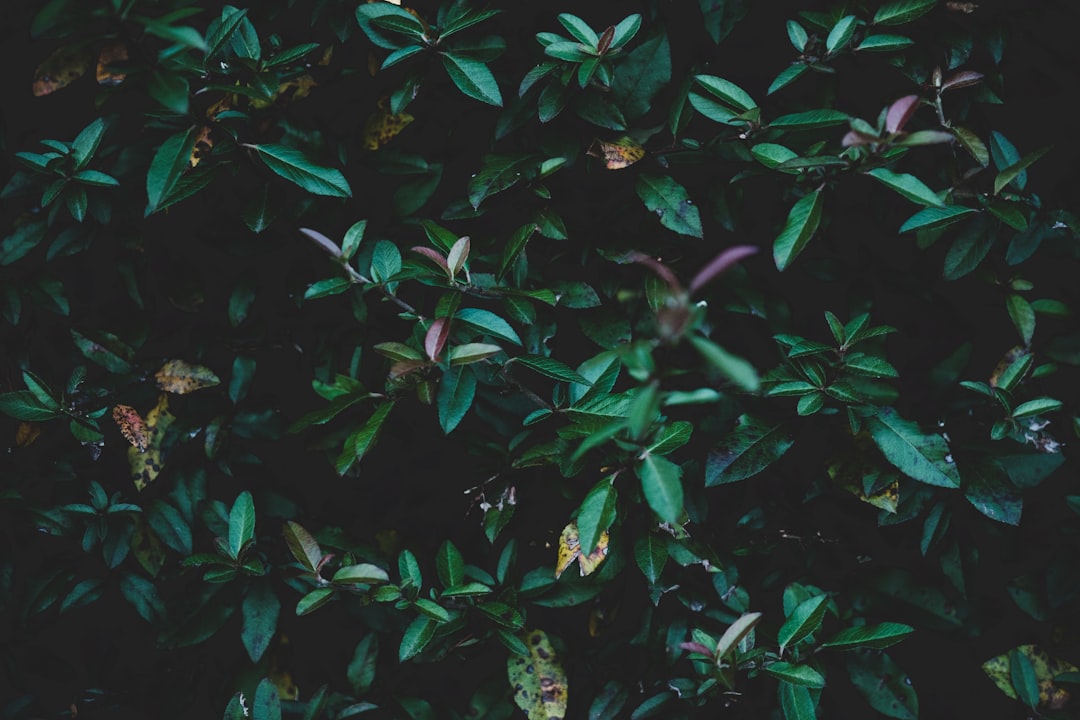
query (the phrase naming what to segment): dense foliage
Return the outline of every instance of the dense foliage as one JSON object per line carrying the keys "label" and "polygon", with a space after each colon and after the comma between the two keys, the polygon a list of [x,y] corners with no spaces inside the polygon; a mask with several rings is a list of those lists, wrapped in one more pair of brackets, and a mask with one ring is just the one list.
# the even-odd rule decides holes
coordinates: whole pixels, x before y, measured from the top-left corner
{"label": "dense foliage", "polygon": [[91,717],[556,718],[1074,717],[1080,702],[1080,504],[1072,446],[1080,432],[1077,263],[1080,222],[1065,204],[1077,184],[1061,159],[1074,144],[1037,94],[1057,77],[1033,71],[1013,49],[1046,46],[1067,14],[1031,15],[1021,4],[900,0],[783,4],[728,0],[573,5],[269,0],[241,7],[188,0],[51,0],[28,5],[10,20],[29,79],[7,92],[0,241],[0,432],[6,451],[0,463],[0,718]]}

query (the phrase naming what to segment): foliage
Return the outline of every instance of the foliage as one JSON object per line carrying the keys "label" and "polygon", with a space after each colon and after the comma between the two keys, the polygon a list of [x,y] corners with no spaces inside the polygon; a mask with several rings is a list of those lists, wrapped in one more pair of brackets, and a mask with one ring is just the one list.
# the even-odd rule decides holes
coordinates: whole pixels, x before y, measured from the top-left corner
{"label": "foliage", "polygon": [[[0,281],[4,334],[0,578],[6,719],[123,713],[160,717],[449,718],[919,717],[958,716],[958,697],[988,697],[989,711],[1069,718],[1078,706],[1080,508],[1068,435],[1080,435],[1075,277],[1080,222],[1038,170],[1058,155],[1024,106],[1011,116],[1006,9],[932,0],[826,3],[782,9],[729,0],[576,8],[584,17],[512,4],[271,1],[243,7],[186,1],[48,0],[23,17],[35,69],[30,108],[48,119],[6,139]],[[1006,618],[1020,629],[1011,635],[981,633]]]}

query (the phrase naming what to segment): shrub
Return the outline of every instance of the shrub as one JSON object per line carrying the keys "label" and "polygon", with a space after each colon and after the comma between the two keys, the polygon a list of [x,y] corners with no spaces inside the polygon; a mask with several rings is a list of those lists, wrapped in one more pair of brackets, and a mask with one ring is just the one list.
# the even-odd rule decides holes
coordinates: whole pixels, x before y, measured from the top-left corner
{"label": "shrub", "polygon": [[1036,178],[1039,160],[1060,158],[1021,108],[1010,115],[1009,6],[911,0],[785,8],[786,38],[774,8],[727,0],[580,8],[580,16],[522,5],[262,2],[247,8],[182,0],[160,3],[52,0],[26,12],[34,95],[9,142],[0,255],[4,346],[2,514],[5,718],[69,716],[316,718],[637,718],[879,716],[1069,717],[1075,710],[1080,495],[1070,494],[1067,436],[1077,432],[1075,294],[1078,223],[1063,188]]}

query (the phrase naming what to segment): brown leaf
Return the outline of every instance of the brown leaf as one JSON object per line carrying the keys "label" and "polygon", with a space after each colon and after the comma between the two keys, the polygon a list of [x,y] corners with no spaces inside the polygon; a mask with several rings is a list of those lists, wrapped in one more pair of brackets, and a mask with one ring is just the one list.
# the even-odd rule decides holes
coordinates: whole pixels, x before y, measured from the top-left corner
{"label": "brown leaf", "polygon": [[190,155],[189,162],[191,167],[197,166],[201,160],[209,155],[213,146],[213,140],[211,136],[211,128],[208,126],[203,126],[196,137],[195,142]]}
{"label": "brown leaf", "polygon": [[85,43],[77,43],[60,47],[53,51],[36,69],[32,88],[33,96],[42,96],[50,94],[69,85],[87,72],[94,64],[93,49]]}
{"label": "brown leaf", "polygon": [[607,169],[614,170],[626,168],[642,159],[646,153],[644,147],[628,136],[624,136],[611,142],[595,140],[587,154],[603,159]]}
{"label": "brown leaf", "polygon": [[174,359],[166,362],[155,375],[155,379],[159,388],[167,392],[182,395],[201,389],[218,385],[221,381],[211,370],[201,365],[191,364],[182,360]]}
{"label": "brown leaf", "polygon": [[113,40],[105,45],[101,50],[98,57],[96,69],[96,79],[99,85],[113,86],[118,85],[126,79],[126,73],[111,70],[109,66],[114,63],[121,63],[129,59],[128,51],[125,43],[120,40]]}
{"label": "brown leaf", "polygon": [[389,111],[389,99],[385,96],[378,101],[379,109],[370,115],[367,119],[364,127],[362,141],[364,148],[371,150],[377,150],[389,142],[416,118],[405,112],[394,115]]}
{"label": "brown leaf", "polygon": [[132,446],[141,452],[145,452],[149,441],[149,430],[146,422],[133,407],[127,405],[119,404],[113,408],[112,416],[122,434]]}
{"label": "brown leaf", "polygon": [[38,423],[22,421],[17,427],[15,437],[15,443],[17,447],[26,447],[32,444],[41,434],[41,429]]}

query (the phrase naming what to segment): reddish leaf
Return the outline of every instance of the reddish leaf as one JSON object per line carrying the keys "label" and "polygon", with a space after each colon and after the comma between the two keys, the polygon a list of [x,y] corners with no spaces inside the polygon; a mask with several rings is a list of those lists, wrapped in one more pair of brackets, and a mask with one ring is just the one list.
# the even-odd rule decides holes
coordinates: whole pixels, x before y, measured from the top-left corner
{"label": "reddish leaf", "polygon": [[410,250],[422,255],[432,261],[446,273],[449,279],[453,279],[447,259],[434,249],[422,246],[413,246]]}
{"label": "reddish leaf", "polygon": [[600,37],[597,46],[598,53],[602,55],[608,51],[614,38],[615,30],[615,26],[608,26],[604,31]]}
{"label": "reddish leaf", "polygon": [[149,441],[149,430],[145,421],[132,406],[119,404],[114,407],[112,415],[122,434],[132,446],[141,452],[145,452]]}
{"label": "reddish leaf", "polygon": [[673,291],[677,292],[681,292],[682,288],[678,280],[669,268],[657,260],[649,256],[642,253],[633,253],[629,259],[633,262],[635,262],[645,265],[654,271],[660,278],[664,280]]}
{"label": "reddish leaf", "polygon": [[897,100],[889,107],[886,117],[886,130],[890,133],[894,133],[902,131],[904,127],[918,108],[920,103],[920,97],[916,95],[908,95]]}
{"label": "reddish leaf", "polygon": [[982,74],[974,71],[958,71],[944,79],[941,88],[942,90],[972,86],[981,82],[984,77]]}
{"label": "reddish leaf", "polygon": [[719,254],[695,275],[690,284],[689,292],[692,293],[705,285],[718,275],[726,270],[740,260],[758,252],[757,246],[743,245],[730,248],[723,251]]}
{"label": "reddish leaf", "polygon": [[424,344],[425,350],[430,360],[437,361],[447,341],[450,328],[450,318],[437,318],[429,328],[425,336]]}

